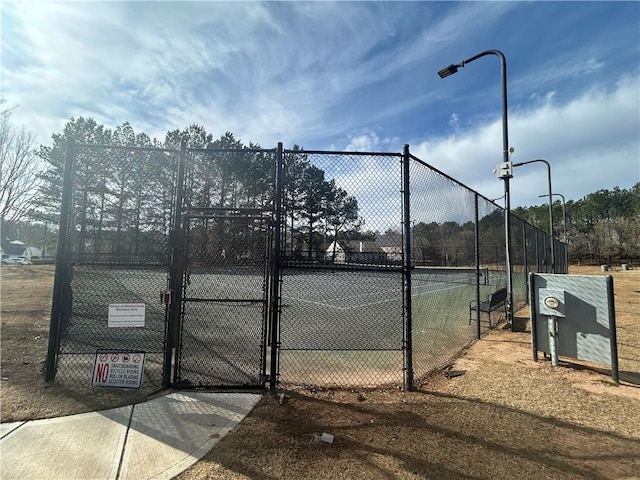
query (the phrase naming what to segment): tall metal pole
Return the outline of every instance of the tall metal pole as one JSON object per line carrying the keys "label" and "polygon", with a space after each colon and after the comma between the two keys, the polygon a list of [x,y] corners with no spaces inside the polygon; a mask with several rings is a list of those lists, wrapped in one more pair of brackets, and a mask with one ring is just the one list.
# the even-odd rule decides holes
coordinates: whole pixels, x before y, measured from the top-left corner
{"label": "tall metal pole", "polygon": [[[507,96],[507,73],[506,58],[502,52],[498,50],[487,50],[471,57],[458,64],[453,64],[439,71],[438,74],[441,78],[445,78],[456,72],[460,68],[477,59],[489,55],[495,55],[499,57],[501,64],[502,109],[503,164],[509,163],[508,126],[508,118],[507,113],[508,109]],[[504,181],[505,203],[505,212],[504,216],[506,257],[507,291],[506,314],[508,323],[512,329],[513,309],[513,293],[512,270],[511,239],[510,202],[510,195],[509,174],[502,177]]]}
{"label": "tall metal pole", "polygon": [[409,391],[413,391],[413,370],[412,339],[412,300],[411,253],[410,190],[410,173],[409,168],[410,162],[409,145],[405,144],[403,151],[402,171],[403,175],[402,186],[403,184],[403,204],[404,236],[403,254],[404,310],[404,386],[405,390]]}
{"label": "tall metal pole", "polygon": [[[505,234],[506,256],[505,260],[507,275],[507,300],[506,311],[507,323],[513,331],[513,291],[512,268],[511,243],[510,192],[510,180],[507,175],[504,179],[505,205]],[[496,50],[491,52],[495,54],[500,58],[501,64],[502,104],[503,132],[503,163],[509,163],[508,126],[508,122],[507,117],[508,113],[507,100],[507,71],[505,55],[501,52]]]}
{"label": "tall metal pole", "polygon": [[284,162],[283,145],[281,141],[277,144],[276,157],[275,198],[274,200],[275,214],[273,229],[274,234],[272,246],[273,250],[271,270],[270,306],[271,310],[270,315],[270,343],[271,347],[270,356],[270,370],[269,374],[270,388],[271,392],[275,393],[277,388],[279,371],[278,373],[279,364],[278,360],[279,348],[280,299],[281,253],[282,213],[282,208],[284,184]]}
{"label": "tall metal pole", "polygon": [[[565,245],[565,267],[568,273],[568,240],[566,222],[566,203],[564,195],[559,193],[552,193],[553,196],[557,196],[561,197],[562,201],[562,214],[563,236],[563,242]],[[540,198],[546,197],[549,195],[547,194],[537,196]]]}
{"label": "tall metal pole", "polygon": [[[475,290],[476,305],[480,306],[480,250],[479,233],[480,235],[479,226],[479,206],[478,195],[477,192],[474,196],[474,208],[475,216],[474,220],[475,226],[474,235],[475,239],[474,246],[474,257],[476,272],[476,292]],[[480,309],[476,308],[476,339],[480,340],[481,334],[480,313]]]}
{"label": "tall metal pole", "polygon": [[560,195],[562,199],[562,205],[563,225],[563,238],[564,244],[568,242],[567,236],[566,219],[566,214],[565,199],[563,195],[561,194],[557,194],[555,195]]}
{"label": "tall metal pole", "polygon": [[522,239],[523,249],[523,259],[524,275],[524,279],[526,290],[526,299],[527,305],[529,302],[529,292],[530,284],[529,286],[528,267],[527,242],[526,225],[523,221],[523,229],[522,227],[523,235]]}
{"label": "tall metal pole", "polygon": [[548,204],[549,218],[550,252],[551,260],[551,273],[555,273],[555,254],[554,243],[553,220],[552,195],[551,172],[551,168],[549,162],[543,159],[530,160],[532,161],[521,162],[513,164],[513,168],[529,164],[539,162],[546,164],[547,168],[548,180],[548,194],[549,200]]}
{"label": "tall metal pole", "polygon": [[179,380],[180,354],[180,336],[183,296],[183,280],[185,264],[184,251],[185,234],[182,215],[184,207],[184,186],[187,157],[187,141],[181,140],[178,164],[178,173],[176,181],[176,195],[174,200],[173,219],[169,234],[168,245],[170,253],[170,269],[169,288],[171,292],[171,302],[168,307],[167,336],[163,372],[163,386],[167,387]]}
{"label": "tall metal pole", "polygon": [[552,197],[551,174],[551,169],[549,163],[545,162],[547,166],[548,180],[549,207],[549,226],[550,230],[551,250],[551,273],[554,274],[556,269],[555,265],[556,261],[555,256],[555,244],[553,224],[553,204]]}
{"label": "tall metal pole", "polygon": [[73,138],[68,138],[66,145],[62,198],[59,227],[52,301],[48,346],[48,350],[45,367],[45,381],[50,381],[54,379],[56,371],[56,361],[59,338],[59,331],[63,306],[63,294],[66,277],[69,273],[67,269],[67,245],[70,213],[73,195],[73,175],[75,159],[75,143]]}
{"label": "tall metal pole", "polygon": [[562,204],[563,226],[563,240],[564,244],[565,262],[565,273],[569,273],[568,250],[568,243],[566,223],[566,218],[565,199],[562,194],[555,194],[561,196],[562,200]]}

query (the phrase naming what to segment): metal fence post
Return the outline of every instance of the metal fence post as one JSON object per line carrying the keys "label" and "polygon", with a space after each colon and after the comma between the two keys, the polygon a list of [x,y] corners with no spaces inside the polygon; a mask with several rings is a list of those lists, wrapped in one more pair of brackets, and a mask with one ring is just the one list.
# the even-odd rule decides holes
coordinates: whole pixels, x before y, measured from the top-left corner
{"label": "metal fence post", "polygon": [[608,313],[610,321],[610,340],[611,358],[612,378],[617,386],[619,383],[619,365],[617,341],[617,333],[615,321],[615,302],[613,296],[614,289],[613,282],[613,278],[611,275],[607,275],[606,280],[607,285],[608,303],[609,304]]}
{"label": "metal fence post", "polygon": [[530,289],[528,270],[529,270],[528,261],[527,235],[527,224],[523,221],[523,253],[524,257],[523,262],[524,266],[525,292],[525,303],[528,304],[529,302],[529,287]]}
{"label": "metal fence post", "polygon": [[540,273],[540,257],[539,246],[538,231],[536,228],[535,235],[535,243],[536,263],[536,273]]}
{"label": "metal fence post", "polygon": [[270,332],[271,336],[270,341],[271,346],[270,359],[270,373],[269,378],[271,391],[275,392],[278,382],[278,366],[280,311],[280,297],[281,255],[282,211],[283,194],[284,184],[284,163],[283,146],[282,142],[278,142],[276,153],[276,170],[274,204],[275,210],[273,247],[273,252],[270,283],[271,282],[269,305],[271,309],[270,316],[271,323],[270,328]]}
{"label": "metal fence post", "polygon": [[412,289],[411,278],[411,267],[412,263],[411,254],[411,232],[410,199],[410,161],[409,144],[404,145],[402,164],[403,180],[402,184],[403,194],[403,253],[404,315],[404,389],[408,391],[413,391],[413,357],[412,353],[413,349],[412,328],[412,300],[411,293]]}
{"label": "metal fence post", "polygon": [[475,233],[475,257],[476,277],[476,281],[475,285],[476,289],[476,304],[477,308],[476,310],[477,314],[476,319],[476,339],[480,340],[481,336],[480,309],[479,307],[480,303],[480,251],[479,228],[479,210],[478,193],[474,193],[475,226],[474,235]]}
{"label": "metal fence post", "polygon": [[66,272],[66,261],[68,226],[73,190],[73,172],[75,160],[75,143],[73,138],[67,138],[65,157],[65,162],[59,227],[52,301],[48,350],[45,368],[45,380],[50,381],[54,379],[56,371],[56,359],[59,342],[59,331],[63,292],[64,278]]}
{"label": "metal fence post", "polygon": [[176,193],[174,205],[174,215],[171,229],[169,233],[168,245],[171,257],[169,287],[172,292],[172,298],[169,307],[167,327],[167,334],[163,374],[163,386],[167,387],[171,385],[173,371],[173,383],[178,379],[180,344],[180,327],[182,306],[184,261],[184,231],[182,223],[182,217],[186,160],[186,143],[183,139],[180,148]]}

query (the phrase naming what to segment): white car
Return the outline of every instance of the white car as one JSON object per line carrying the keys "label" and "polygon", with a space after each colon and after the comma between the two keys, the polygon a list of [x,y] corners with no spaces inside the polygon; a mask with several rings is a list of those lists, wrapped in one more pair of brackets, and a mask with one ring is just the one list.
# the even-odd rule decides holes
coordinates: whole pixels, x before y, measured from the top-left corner
{"label": "white car", "polygon": [[9,257],[11,258],[6,258],[2,259],[2,263],[6,265],[31,265],[31,263],[27,258],[23,257]]}

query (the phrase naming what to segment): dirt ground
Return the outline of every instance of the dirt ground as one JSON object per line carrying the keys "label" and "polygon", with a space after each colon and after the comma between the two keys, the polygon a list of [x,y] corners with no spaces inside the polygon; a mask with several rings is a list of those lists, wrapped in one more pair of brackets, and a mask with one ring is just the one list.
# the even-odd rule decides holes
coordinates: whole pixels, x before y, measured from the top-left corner
{"label": "dirt ground", "polygon": [[54,265],[30,265],[26,266],[1,266],[0,274],[0,418],[2,422],[54,417],[121,406],[145,400],[147,395],[137,391],[102,389],[90,386],[72,389],[54,382],[44,383],[44,365],[47,354],[54,269]]}
{"label": "dirt ground", "polygon": [[[607,367],[562,359],[559,367],[552,367],[548,361],[532,362],[530,332],[512,332],[499,328],[468,349],[455,363],[413,392],[394,390],[283,390],[284,398],[264,397],[250,415],[206,456],[179,476],[178,480],[215,479],[347,478],[520,479],[640,479],[640,270],[613,270],[614,283],[621,386],[614,385]],[[47,417],[107,408],[144,400],[142,393],[92,389],[90,395],[43,382],[41,371],[46,353],[53,268],[46,266],[1,268],[1,356],[0,409],[2,422]],[[599,267],[571,267],[570,274],[603,275]],[[517,312],[517,323],[526,323],[528,310]],[[322,432],[334,435],[333,444],[320,441]]]}

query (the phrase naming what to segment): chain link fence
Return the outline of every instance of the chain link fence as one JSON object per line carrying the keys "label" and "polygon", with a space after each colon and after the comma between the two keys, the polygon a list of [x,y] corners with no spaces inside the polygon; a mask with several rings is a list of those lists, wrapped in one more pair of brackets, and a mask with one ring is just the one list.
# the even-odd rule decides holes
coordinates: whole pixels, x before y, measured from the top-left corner
{"label": "chain link fence", "polygon": [[478,282],[486,287],[488,269],[483,267],[481,277],[476,276],[475,194],[444,174],[430,167],[414,157],[410,157],[409,164],[410,211],[411,259],[411,312],[413,348],[413,369],[416,382],[444,365],[475,337],[475,322],[470,318],[469,302],[476,297],[476,286]]}
{"label": "chain link fence", "polygon": [[[165,149],[78,145],[67,150],[66,174],[72,189],[68,189],[62,216],[66,216],[66,225],[61,225],[55,280],[59,287],[54,292],[48,364],[48,376],[52,374],[52,363],[57,371],[56,381],[70,384],[91,384],[96,354],[100,352],[129,352],[146,353],[142,388],[157,389],[163,385],[163,363],[165,351],[166,308],[158,302],[158,293],[167,283],[169,268],[167,239],[176,191],[177,152]],[[144,305],[144,327],[115,326],[110,320],[110,305]]]}
{"label": "chain link fence", "polygon": [[[46,378],[69,383],[90,383],[95,356],[101,352],[145,352],[143,388],[278,385],[360,387],[392,385],[410,388],[453,360],[460,351],[496,324],[497,311],[490,320],[469,307],[508,285],[504,209],[405,151],[401,154],[284,150],[280,144],[277,149],[166,149],[79,145],[68,149]],[[527,303],[527,271],[566,273],[566,245],[554,239],[555,261],[550,260],[550,236],[511,215],[511,282],[514,311]],[[127,328],[110,326],[109,309],[114,303],[145,306],[144,325]]]}
{"label": "chain link fence", "polygon": [[285,384],[354,386],[387,383],[402,383],[403,348],[402,197],[400,189],[401,175],[401,157],[397,154],[370,153],[366,154],[284,151],[283,219],[283,231],[281,247],[282,275],[279,352],[279,381]]}

